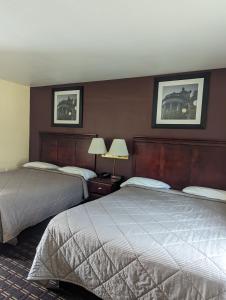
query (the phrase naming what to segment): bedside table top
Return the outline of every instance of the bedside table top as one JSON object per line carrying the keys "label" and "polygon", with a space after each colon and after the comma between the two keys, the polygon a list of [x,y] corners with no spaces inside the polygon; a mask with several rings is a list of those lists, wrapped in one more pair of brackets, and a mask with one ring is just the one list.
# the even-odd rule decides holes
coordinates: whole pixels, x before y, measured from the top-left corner
{"label": "bedside table top", "polygon": [[115,180],[114,178],[113,180],[110,178],[104,178],[96,177],[91,179],[88,181],[95,182],[101,184],[110,184],[108,185],[118,184],[122,182],[122,179]]}

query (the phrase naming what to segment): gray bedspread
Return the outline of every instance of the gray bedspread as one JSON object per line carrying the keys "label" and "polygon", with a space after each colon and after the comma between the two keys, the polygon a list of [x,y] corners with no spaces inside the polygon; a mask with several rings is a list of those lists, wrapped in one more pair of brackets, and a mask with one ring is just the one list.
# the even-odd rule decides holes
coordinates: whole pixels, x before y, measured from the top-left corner
{"label": "gray bedspread", "polygon": [[28,279],[33,280],[41,280],[56,279],[81,285],[103,299],[173,299],[177,300],[226,299],[226,204],[219,202],[196,198],[171,191],[148,190],[134,187],[127,187],[108,196],[68,210],[60,214],[51,220],[40,242]]}
{"label": "gray bedspread", "polygon": [[85,180],[79,176],[72,176],[53,171],[25,168],[21,168],[16,170],[7,172],[0,173],[0,242],[7,242],[14,238],[23,230],[28,227],[36,224],[51,216],[53,216],[81,202],[87,195],[87,188]]}

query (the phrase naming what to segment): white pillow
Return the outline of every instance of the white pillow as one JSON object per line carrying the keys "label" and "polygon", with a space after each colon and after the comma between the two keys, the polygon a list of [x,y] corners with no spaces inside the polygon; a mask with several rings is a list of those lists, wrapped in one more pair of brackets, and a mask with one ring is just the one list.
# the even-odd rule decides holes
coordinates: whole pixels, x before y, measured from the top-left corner
{"label": "white pillow", "polygon": [[29,168],[33,168],[48,169],[58,169],[58,166],[53,164],[43,162],[35,161],[33,162],[29,162],[24,164],[23,167]]}
{"label": "white pillow", "polygon": [[88,180],[92,178],[97,177],[97,174],[94,172],[88,169],[81,168],[77,167],[67,166],[66,167],[58,168],[58,171],[60,171],[64,173],[71,174],[79,175],[83,177],[86,180]]}
{"label": "white pillow", "polygon": [[225,201],[226,201],[226,191],[217,189],[203,187],[195,186],[190,186],[183,189],[183,192],[186,193],[194,195],[201,196],[213,199],[219,199]]}
{"label": "white pillow", "polygon": [[146,178],[142,177],[133,177],[124,182],[120,185],[121,187],[133,185],[143,187],[155,188],[166,189],[170,189],[170,186],[164,182],[153,179]]}

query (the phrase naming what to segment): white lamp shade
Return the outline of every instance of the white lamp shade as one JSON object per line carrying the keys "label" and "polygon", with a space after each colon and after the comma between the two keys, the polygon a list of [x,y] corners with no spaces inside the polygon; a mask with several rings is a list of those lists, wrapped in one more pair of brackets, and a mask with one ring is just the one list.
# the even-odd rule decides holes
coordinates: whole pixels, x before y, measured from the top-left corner
{"label": "white lamp shade", "polygon": [[108,153],[113,156],[127,156],[129,155],[126,143],[124,139],[114,139],[111,146],[109,151]]}
{"label": "white lamp shade", "polygon": [[105,143],[103,138],[93,138],[92,140],[89,148],[88,151],[89,154],[98,154],[96,155],[101,154],[99,155],[104,154],[107,152],[107,151]]}

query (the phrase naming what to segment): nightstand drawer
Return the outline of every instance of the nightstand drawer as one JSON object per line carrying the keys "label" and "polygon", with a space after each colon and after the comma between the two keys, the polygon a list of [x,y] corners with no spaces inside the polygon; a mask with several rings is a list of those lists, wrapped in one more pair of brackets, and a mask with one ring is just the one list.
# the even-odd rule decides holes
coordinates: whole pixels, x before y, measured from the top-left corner
{"label": "nightstand drawer", "polygon": [[112,188],[111,185],[103,184],[104,183],[93,182],[91,181],[87,184],[89,184],[89,189],[90,193],[100,194],[102,195],[106,195],[112,192]]}

